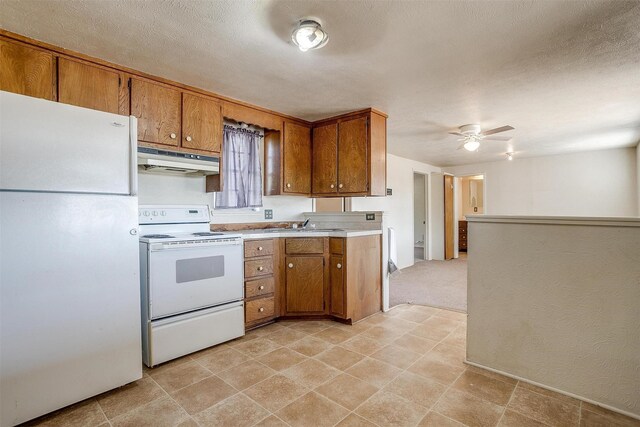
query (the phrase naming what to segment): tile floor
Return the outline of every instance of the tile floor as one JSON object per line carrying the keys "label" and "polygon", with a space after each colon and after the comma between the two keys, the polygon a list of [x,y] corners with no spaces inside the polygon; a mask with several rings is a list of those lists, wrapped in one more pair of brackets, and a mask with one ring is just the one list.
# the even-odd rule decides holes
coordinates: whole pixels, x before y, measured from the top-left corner
{"label": "tile floor", "polygon": [[202,351],[145,371],[141,380],[36,420],[31,425],[64,426],[306,426],[312,427],[341,426],[640,426],[639,422],[577,400],[464,364],[466,328],[465,314],[422,306],[402,305],[385,314],[379,314],[352,326],[326,321],[304,321],[281,322],[250,332],[243,338]]}

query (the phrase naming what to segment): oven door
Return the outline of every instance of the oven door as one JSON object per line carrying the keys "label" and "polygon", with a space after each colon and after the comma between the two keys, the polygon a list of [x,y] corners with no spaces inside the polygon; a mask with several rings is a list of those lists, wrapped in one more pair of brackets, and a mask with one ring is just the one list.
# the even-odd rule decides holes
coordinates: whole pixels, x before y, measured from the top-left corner
{"label": "oven door", "polygon": [[156,319],[243,299],[243,260],[241,239],[225,239],[218,242],[194,243],[152,244],[149,253],[149,278],[148,287],[150,318]]}

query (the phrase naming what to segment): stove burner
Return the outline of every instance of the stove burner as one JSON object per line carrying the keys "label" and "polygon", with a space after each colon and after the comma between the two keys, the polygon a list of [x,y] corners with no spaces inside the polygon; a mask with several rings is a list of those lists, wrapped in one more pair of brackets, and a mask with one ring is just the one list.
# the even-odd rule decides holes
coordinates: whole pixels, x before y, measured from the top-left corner
{"label": "stove burner", "polygon": [[197,232],[192,234],[194,235],[192,236],[217,236],[222,235],[225,233],[217,232]]}
{"label": "stove burner", "polygon": [[144,235],[141,237],[145,238],[160,239],[169,238],[173,238],[174,236],[163,234],[150,234],[148,235]]}

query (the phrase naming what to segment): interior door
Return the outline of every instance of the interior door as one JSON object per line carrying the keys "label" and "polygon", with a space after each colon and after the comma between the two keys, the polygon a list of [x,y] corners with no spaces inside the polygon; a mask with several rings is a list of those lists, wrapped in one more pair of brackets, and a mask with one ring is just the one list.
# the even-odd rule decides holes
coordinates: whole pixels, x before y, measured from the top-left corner
{"label": "interior door", "polygon": [[183,135],[181,145],[185,148],[220,153],[223,133],[222,128],[223,122],[222,118],[221,105],[213,99],[187,93],[183,93],[182,123],[183,129]]}
{"label": "interior door", "polygon": [[452,259],[454,255],[454,186],[453,188],[454,177],[450,175],[444,175],[444,220],[445,256],[445,260]]}
{"label": "interior door", "polygon": [[286,313],[319,313],[324,312],[324,256],[288,256],[285,258],[286,302]]}
{"label": "interior door", "polygon": [[312,192],[315,194],[335,194],[338,190],[337,175],[338,125],[335,123],[313,128],[312,149],[312,155],[313,159],[312,170]]}
{"label": "interior door", "polygon": [[283,191],[286,193],[309,194],[311,191],[311,137],[310,128],[290,122],[285,122],[284,127],[283,157],[284,159],[284,174]]}
{"label": "interior door", "polygon": [[65,58],[58,58],[58,101],[64,103],[117,114],[119,110],[119,96],[121,80],[119,73]]}
{"label": "interior door", "polygon": [[367,116],[339,122],[338,166],[338,191],[341,193],[366,193],[368,180],[367,149]]}
{"label": "interior door", "polygon": [[172,146],[179,146],[181,135],[181,92],[164,85],[144,80],[131,78],[131,114],[138,118],[138,141],[143,142]]}
{"label": "interior door", "polygon": [[43,51],[20,44],[3,40],[0,40],[0,90],[7,91],[24,95],[51,100],[54,100],[54,77],[53,57],[51,53]]}

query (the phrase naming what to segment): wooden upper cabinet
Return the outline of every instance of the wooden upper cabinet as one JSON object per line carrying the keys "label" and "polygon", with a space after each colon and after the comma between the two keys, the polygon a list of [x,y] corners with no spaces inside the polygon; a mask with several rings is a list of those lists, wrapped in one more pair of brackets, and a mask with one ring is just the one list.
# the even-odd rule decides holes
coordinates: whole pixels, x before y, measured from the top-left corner
{"label": "wooden upper cabinet", "polygon": [[368,195],[373,196],[382,196],[386,194],[386,115],[371,109],[320,121],[313,129],[313,144],[312,195],[319,197]]}
{"label": "wooden upper cabinet", "polygon": [[312,144],[312,192],[315,194],[336,194],[338,190],[337,160],[338,148],[338,125],[335,123],[313,128]]}
{"label": "wooden upper cabinet", "polygon": [[367,136],[368,118],[366,116],[340,122],[338,126],[339,137],[338,154],[338,193],[366,193],[368,189],[367,151],[368,140]]}
{"label": "wooden upper cabinet", "polygon": [[308,194],[311,192],[311,137],[310,128],[305,126],[290,122],[285,122],[284,127],[283,150],[283,193]]}
{"label": "wooden upper cabinet", "polygon": [[180,143],[181,137],[181,112],[182,92],[168,86],[141,79],[131,78],[131,114],[138,118],[138,139],[140,143],[160,144],[177,147]]}
{"label": "wooden upper cabinet", "polygon": [[41,50],[29,47],[25,45],[4,40],[0,40],[0,90],[51,100],[55,99],[54,57],[51,53]]}
{"label": "wooden upper cabinet", "polygon": [[58,58],[58,102],[117,114],[120,113],[120,87],[122,80],[120,74],[114,71],[65,58]]}
{"label": "wooden upper cabinet", "polygon": [[182,120],[182,137],[181,146],[187,149],[192,149],[206,151],[214,153],[220,153],[221,149],[223,131],[222,130],[223,122],[222,117],[221,104],[212,98],[208,98],[187,93],[183,93]]}

